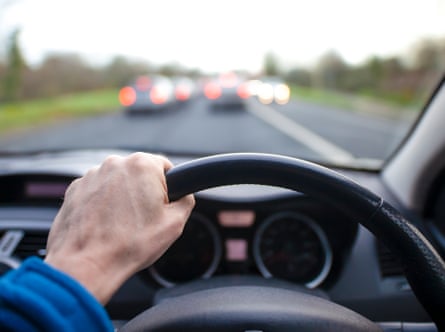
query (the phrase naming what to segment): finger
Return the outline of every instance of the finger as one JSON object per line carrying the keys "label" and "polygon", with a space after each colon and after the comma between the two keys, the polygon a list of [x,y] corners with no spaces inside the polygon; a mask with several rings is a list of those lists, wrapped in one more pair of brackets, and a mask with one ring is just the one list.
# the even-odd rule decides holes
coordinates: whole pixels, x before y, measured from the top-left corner
{"label": "finger", "polygon": [[160,173],[164,173],[166,169],[167,170],[174,166],[167,158],[160,155],[157,155],[140,152],[136,152],[126,157],[127,162],[137,168],[143,172],[147,170],[153,170],[153,167],[160,170]]}
{"label": "finger", "polygon": [[172,162],[168,159],[165,157],[161,155],[153,155],[158,161],[160,164],[160,168],[161,166],[163,171],[162,173],[161,180],[161,184],[163,188],[164,192],[164,202],[168,204],[170,202],[168,196],[168,188],[165,173],[169,170],[174,166]]}
{"label": "finger", "polygon": [[89,177],[96,174],[103,166],[103,164],[101,165],[97,165],[90,168],[83,177],[83,178],[88,177]]}
{"label": "finger", "polygon": [[155,155],[161,162],[162,166],[164,170],[164,171],[168,171],[170,169],[174,166],[172,162],[169,159],[162,155]]}
{"label": "finger", "polygon": [[72,193],[79,184],[81,182],[81,178],[77,178],[71,182],[65,191],[65,195],[64,196],[66,197],[70,195],[70,193]]}
{"label": "finger", "polygon": [[183,216],[184,218],[188,218],[195,205],[195,200],[194,195],[190,194],[190,195],[185,196],[178,200],[170,203],[169,204],[168,208]]}

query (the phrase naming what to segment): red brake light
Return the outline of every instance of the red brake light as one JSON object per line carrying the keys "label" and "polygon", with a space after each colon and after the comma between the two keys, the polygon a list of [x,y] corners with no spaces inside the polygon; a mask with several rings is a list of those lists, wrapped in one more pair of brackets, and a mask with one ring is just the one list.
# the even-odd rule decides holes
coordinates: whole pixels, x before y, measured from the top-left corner
{"label": "red brake light", "polygon": [[130,106],[135,103],[136,99],[136,94],[133,88],[128,86],[123,88],[122,88],[119,93],[119,102],[124,106]]}
{"label": "red brake light", "polygon": [[204,93],[208,99],[218,99],[220,96],[221,98],[221,89],[217,84],[213,83],[208,83],[204,88]]}
{"label": "red brake light", "polygon": [[238,86],[237,92],[238,96],[242,99],[246,99],[250,97],[250,94],[249,89],[246,83],[244,83]]}
{"label": "red brake light", "polygon": [[189,89],[185,86],[178,86],[175,92],[176,99],[180,101],[185,101],[189,99],[190,97],[190,93]]}
{"label": "red brake light", "polygon": [[217,84],[213,83],[209,83],[207,84],[206,84],[204,89],[204,93],[207,98],[212,100],[217,99],[222,95],[221,89]]}

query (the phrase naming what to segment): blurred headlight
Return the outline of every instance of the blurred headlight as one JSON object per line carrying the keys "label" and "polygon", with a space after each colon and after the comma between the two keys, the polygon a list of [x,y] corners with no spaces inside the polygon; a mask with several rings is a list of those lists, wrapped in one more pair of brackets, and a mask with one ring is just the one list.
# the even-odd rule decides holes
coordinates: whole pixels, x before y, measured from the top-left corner
{"label": "blurred headlight", "polygon": [[265,104],[269,104],[273,102],[274,96],[274,91],[273,86],[267,83],[262,83],[258,90],[258,97],[261,103]]}
{"label": "blurred headlight", "polygon": [[288,103],[290,96],[290,91],[289,87],[285,84],[280,84],[276,86],[274,90],[275,100],[278,104],[284,104]]}
{"label": "blurred headlight", "polygon": [[247,82],[249,92],[251,96],[255,96],[259,94],[258,93],[259,88],[261,85],[262,84],[261,81],[257,80],[251,80]]}

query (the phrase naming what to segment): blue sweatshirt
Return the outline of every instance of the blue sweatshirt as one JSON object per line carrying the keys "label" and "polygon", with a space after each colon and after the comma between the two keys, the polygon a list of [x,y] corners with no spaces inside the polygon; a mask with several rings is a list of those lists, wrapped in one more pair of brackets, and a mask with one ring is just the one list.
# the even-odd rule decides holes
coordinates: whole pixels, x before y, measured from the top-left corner
{"label": "blue sweatshirt", "polygon": [[59,332],[80,331],[113,331],[113,327],[107,314],[102,306],[87,290],[71,277],[53,268],[38,258],[34,257],[27,259],[18,269],[9,272],[0,279],[0,331],[55,331]]}

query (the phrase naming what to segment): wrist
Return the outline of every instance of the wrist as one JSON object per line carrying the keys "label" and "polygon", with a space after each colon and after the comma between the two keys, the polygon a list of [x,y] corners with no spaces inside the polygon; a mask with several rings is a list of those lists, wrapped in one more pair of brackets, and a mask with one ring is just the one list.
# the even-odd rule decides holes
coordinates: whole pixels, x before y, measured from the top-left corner
{"label": "wrist", "polygon": [[45,263],[68,275],[77,281],[103,305],[105,305],[122,284],[131,276],[125,273],[125,269],[114,269],[110,266],[101,266],[94,262],[94,261],[73,255],[66,255],[54,256],[49,254],[45,259]]}

